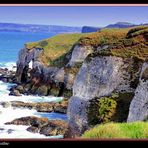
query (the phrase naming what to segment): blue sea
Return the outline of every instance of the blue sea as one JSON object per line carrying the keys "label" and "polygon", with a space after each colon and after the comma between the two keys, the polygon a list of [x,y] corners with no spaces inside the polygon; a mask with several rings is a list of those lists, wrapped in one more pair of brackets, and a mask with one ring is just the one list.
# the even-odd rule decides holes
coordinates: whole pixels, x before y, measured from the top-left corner
{"label": "blue sea", "polygon": [[9,66],[9,64],[11,64],[17,61],[18,51],[22,48],[23,48],[25,43],[30,42],[38,41],[43,39],[48,38],[55,35],[56,34],[48,33],[37,33],[21,32],[3,32],[5,31],[1,32],[0,30],[0,67],[5,66]]}
{"label": "blue sea", "polygon": [[[0,105],[0,139],[19,138],[36,138],[62,138],[63,136],[64,135],[52,136],[47,136],[47,137],[38,133],[32,133],[27,131],[28,126],[20,125],[6,125],[5,123],[13,120],[17,118],[28,116],[45,117],[49,119],[50,120],[58,119],[67,120],[67,116],[62,114],[56,113],[50,113],[38,112],[35,110],[31,109],[26,109],[18,108],[14,109],[10,106],[6,108]],[[28,42],[32,42],[37,41],[54,36],[56,34],[36,33],[16,32],[0,32],[0,67],[2,68],[6,68],[11,69],[16,63],[19,50],[24,47],[24,44]],[[9,96],[9,90],[12,85],[17,85],[15,84],[11,84],[0,81],[0,102],[6,101],[7,102],[13,101],[34,102],[44,102],[59,101],[63,99],[62,97],[46,96],[31,96],[33,95],[27,96],[23,95],[18,97],[19,96]],[[9,133],[9,131],[10,130],[13,132]]]}

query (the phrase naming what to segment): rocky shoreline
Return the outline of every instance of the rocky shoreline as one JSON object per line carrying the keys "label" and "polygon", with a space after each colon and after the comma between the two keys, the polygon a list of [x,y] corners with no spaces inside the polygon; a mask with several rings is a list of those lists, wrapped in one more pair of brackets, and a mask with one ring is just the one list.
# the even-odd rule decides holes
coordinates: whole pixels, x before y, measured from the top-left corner
{"label": "rocky shoreline", "polygon": [[[33,116],[29,116],[27,117],[23,117],[15,119],[12,121],[5,123],[7,125],[13,124],[14,125],[24,125],[29,126],[27,129],[29,132],[42,134],[46,136],[51,136],[64,135],[67,129],[67,122],[63,120],[50,120],[47,118],[45,118],[41,117],[41,118]],[[20,108],[18,109],[29,109],[29,110],[33,109],[37,111],[38,112],[44,112],[49,113],[53,112],[56,113],[65,114],[67,113],[68,103],[68,99],[64,98],[62,101],[56,102],[32,102],[14,101],[9,101],[11,102],[4,101],[2,102],[1,100],[0,105],[4,108],[8,108],[10,107],[14,109]],[[4,82],[5,83],[16,83],[15,74],[15,72],[13,71],[9,71],[9,70],[5,68],[5,69],[0,68],[0,80]],[[23,89],[24,89],[22,85],[18,84],[18,85],[13,86],[10,88],[10,92],[9,95],[12,95],[20,97]],[[8,132],[9,133],[10,133],[14,130],[9,129]],[[2,127],[0,130],[4,130]]]}
{"label": "rocky shoreline", "polygon": [[30,117],[25,117],[14,119],[13,121],[5,123],[7,125],[13,124],[14,125],[23,125],[30,126],[27,129],[27,131],[35,133],[39,133],[44,135],[47,136],[51,136],[64,135],[67,129],[67,122],[60,120],[48,120],[48,118],[40,118],[32,116],[28,116]]}
{"label": "rocky shoreline", "polygon": [[65,99],[61,101],[56,103],[54,102],[39,102],[35,103],[34,101],[34,103],[28,102],[16,101],[4,102],[0,102],[0,106],[1,105],[5,108],[10,107],[10,106],[15,109],[16,108],[21,108],[34,109],[38,112],[46,112],[48,113],[53,112],[57,113],[66,114],[68,105],[68,101],[69,100]]}

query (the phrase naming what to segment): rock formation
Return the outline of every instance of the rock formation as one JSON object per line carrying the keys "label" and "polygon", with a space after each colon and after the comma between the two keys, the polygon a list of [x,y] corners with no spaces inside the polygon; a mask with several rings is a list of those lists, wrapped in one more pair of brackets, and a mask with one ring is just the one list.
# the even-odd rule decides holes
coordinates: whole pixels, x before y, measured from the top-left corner
{"label": "rock formation", "polygon": [[45,136],[49,136],[64,135],[65,131],[66,133],[67,127],[67,123],[65,121],[59,120],[48,120],[48,118],[40,118],[32,116],[28,116],[26,117],[18,118],[13,120],[13,121],[5,123],[5,124],[9,125],[10,124],[19,125],[23,125],[30,126],[27,129],[27,131],[35,133],[39,133],[45,135]]}
{"label": "rock formation", "polygon": [[140,77],[140,81],[138,85],[138,86],[135,91],[135,95],[131,103],[129,111],[129,115],[127,120],[128,122],[132,122],[140,120],[140,121],[145,120],[147,120],[148,118],[148,63],[143,63],[142,69]]}
{"label": "rock formation", "polygon": [[[74,137],[81,136],[83,132],[93,126],[89,121],[95,121],[95,124],[100,124],[105,121],[128,122],[140,120],[147,120],[148,113],[147,110],[147,100],[148,96],[147,91],[148,87],[147,76],[148,78],[147,49],[148,33],[147,26],[141,26],[136,28],[109,30],[103,30],[89,34],[89,35],[81,37],[77,42],[73,44],[72,48],[66,53],[51,62],[52,64],[47,65],[40,59],[44,58],[46,51],[42,48],[37,46],[30,48],[26,47],[20,51],[16,75],[18,86],[14,86],[11,91],[18,95],[17,89],[20,93],[29,94],[63,96],[70,99],[69,101],[67,114],[69,119],[68,130],[65,135],[65,137]],[[105,110],[101,115],[100,110],[101,107]],[[29,69],[30,62],[32,62],[32,69]],[[30,130],[36,131],[36,128],[32,127]],[[61,110],[58,106],[56,110]],[[104,120],[105,117],[110,120]],[[50,66],[54,64],[58,66]],[[110,110],[106,110],[107,106]],[[108,114],[110,112],[112,116]]]}
{"label": "rock formation", "polygon": [[123,59],[121,58],[115,57],[109,56],[111,57],[96,57],[92,58],[92,60],[88,62],[87,60],[84,62],[75,80],[73,87],[73,95],[70,99],[68,109],[69,125],[71,130],[72,136],[80,136],[85,130],[89,128],[88,120],[88,108],[90,104],[90,101],[96,97],[100,98],[103,96],[109,96],[114,92],[124,92],[124,91],[128,92],[132,91],[132,87],[130,90],[127,83],[125,86],[125,82],[130,84],[130,77],[128,78],[127,76],[126,80],[124,79],[127,74],[128,76],[128,74],[125,69],[126,64],[125,66]]}

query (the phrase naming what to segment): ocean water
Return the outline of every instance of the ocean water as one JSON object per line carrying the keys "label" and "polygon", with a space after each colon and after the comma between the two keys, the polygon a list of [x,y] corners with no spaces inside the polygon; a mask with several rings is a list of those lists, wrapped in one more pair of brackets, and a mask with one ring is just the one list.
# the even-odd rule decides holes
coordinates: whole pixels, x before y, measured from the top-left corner
{"label": "ocean water", "polygon": [[[27,131],[28,126],[18,125],[5,125],[6,122],[9,122],[17,118],[28,116],[45,117],[52,120],[57,119],[67,120],[67,116],[62,114],[56,113],[51,113],[37,112],[36,110],[32,109],[26,109],[18,108],[14,109],[10,106],[6,108],[3,108],[0,104],[0,139],[7,139],[11,138],[16,139],[24,138],[28,139],[41,138],[60,138],[64,137],[62,135],[54,136],[45,136],[38,133],[32,133]],[[26,42],[29,42],[38,41],[52,36],[56,34],[52,34],[32,33],[16,32],[0,32],[0,67],[3,68],[7,68],[13,70],[13,66],[15,66],[17,61],[18,51],[23,47]],[[39,97],[41,96],[27,96],[23,95],[18,97],[19,96],[9,96],[9,88],[14,85],[17,85],[15,84],[5,83],[1,81],[0,82],[0,102],[2,102],[7,101],[5,102],[13,101],[34,102],[49,102],[53,101],[57,102],[63,99],[62,97],[45,96]]]}
{"label": "ocean water", "polygon": [[37,33],[21,32],[8,32],[0,31],[0,67],[6,67],[11,70],[12,70],[13,66],[17,65],[16,64],[17,59],[18,55],[18,51],[22,48],[23,48],[25,43],[30,42],[38,41],[43,39],[48,38],[55,35],[56,34],[50,33]]}

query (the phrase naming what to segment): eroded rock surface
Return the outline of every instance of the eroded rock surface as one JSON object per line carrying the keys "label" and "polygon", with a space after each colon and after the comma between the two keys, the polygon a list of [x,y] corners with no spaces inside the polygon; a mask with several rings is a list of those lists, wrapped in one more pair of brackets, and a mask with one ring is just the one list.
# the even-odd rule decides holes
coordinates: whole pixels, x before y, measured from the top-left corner
{"label": "eroded rock surface", "polygon": [[130,106],[129,113],[127,121],[130,122],[132,122],[140,120],[140,121],[143,120],[147,120],[148,118],[148,63],[144,63],[142,68],[140,80],[138,87],[136,88],[135,95],[132,101]]}
{"label": "eroded rock surface", "polygon": [[30,126],[27,129],[27,131],[35,133],[39,133],[45,135],[45,136],[49,136],[64,135],[67,130],[67,122],[60,120],[48,120],[48,118],[42,118],[31,116],[27,116],[29,117],[24,117],[16,119],[10,122],[4,123],[6,124],[23,125]]}

